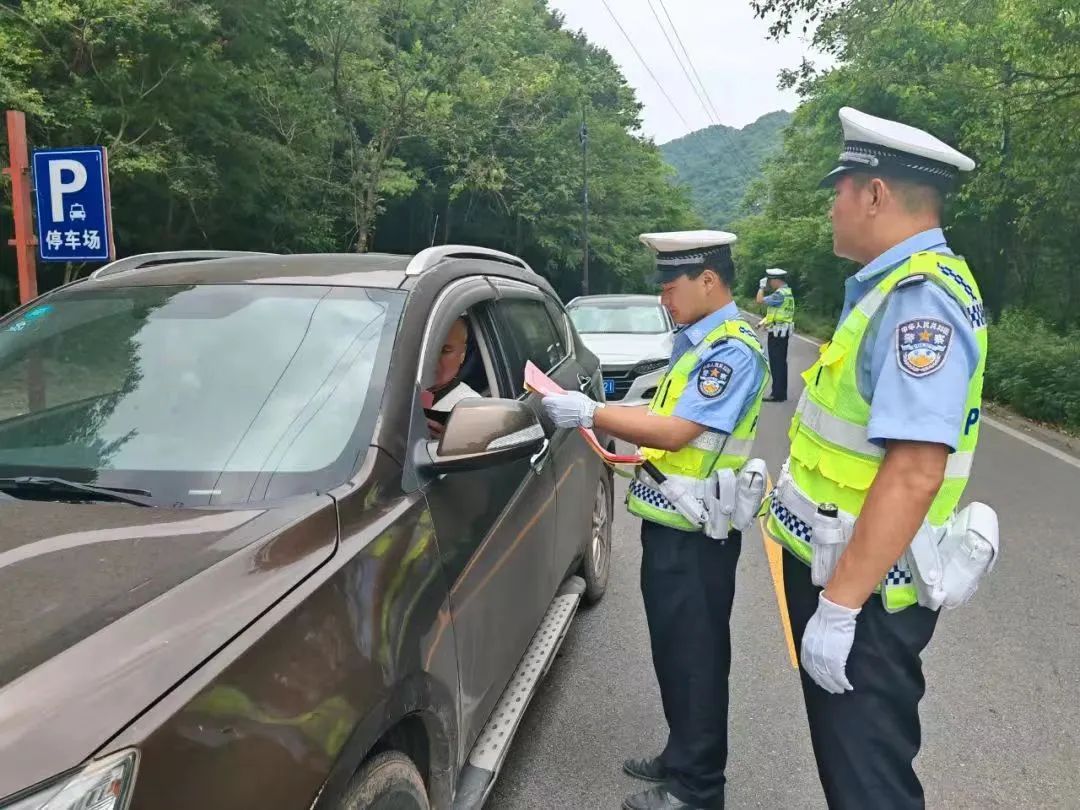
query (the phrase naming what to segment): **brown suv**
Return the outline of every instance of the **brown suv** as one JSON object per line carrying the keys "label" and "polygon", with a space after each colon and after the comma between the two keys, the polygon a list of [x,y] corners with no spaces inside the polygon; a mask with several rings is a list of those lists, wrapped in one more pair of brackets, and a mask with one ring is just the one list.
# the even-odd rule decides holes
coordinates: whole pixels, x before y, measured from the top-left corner
{"label": "brown suv", "polygon": [[[479,248],[444,246],[409,257],[386,255],[155,254],[121,259],[0,319],[0,798],[2,810],[136,810],[479,807],[487,796],[526,705],[556,653],[580,600],[597,601],[605,590],[610,549],[612,478],[576,432],[555,429],[522,386],[523,366],[530,359],[565,387],[604,396],[597,359],[584,348],[550,285],[517,257]],[[437,441],[423,410],[446,334],[464,315],[469,343],[457,377],[479,395],[456,403]]]}

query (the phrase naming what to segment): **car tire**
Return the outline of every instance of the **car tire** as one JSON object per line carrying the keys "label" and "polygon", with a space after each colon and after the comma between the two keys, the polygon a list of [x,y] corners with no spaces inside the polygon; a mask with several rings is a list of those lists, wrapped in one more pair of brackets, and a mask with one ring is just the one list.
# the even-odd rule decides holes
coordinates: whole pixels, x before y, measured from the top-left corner
{"label": "car tire", "polygon": [[430,804],[422,777],[413,762],[405,755],[396,751],[387,751],[376,756],[367,762],[352,779],[339,806],[341,810],[430,810]]}
{"label": "car tire", "polygon": [[613,474],[605,466],[599,479],[588,526],[588,534],[580,573],[586,584],[584,599],[585,605],[595,605],[603,598],[608,584],[612,544],[612,533],[614,498]]}

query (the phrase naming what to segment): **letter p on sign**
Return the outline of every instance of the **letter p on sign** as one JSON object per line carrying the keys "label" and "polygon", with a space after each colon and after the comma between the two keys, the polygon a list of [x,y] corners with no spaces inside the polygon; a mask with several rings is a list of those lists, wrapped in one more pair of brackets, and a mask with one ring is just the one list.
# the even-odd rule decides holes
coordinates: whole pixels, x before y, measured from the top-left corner
{"label": "letter p on sign", "polygon": [[77,193],[87,185],[88,175],[86,169],[80,161],[66,159],[58,159],[49,162],[50,197],[52,220],[57,223],[65,220],[63,201],[65,195]]}

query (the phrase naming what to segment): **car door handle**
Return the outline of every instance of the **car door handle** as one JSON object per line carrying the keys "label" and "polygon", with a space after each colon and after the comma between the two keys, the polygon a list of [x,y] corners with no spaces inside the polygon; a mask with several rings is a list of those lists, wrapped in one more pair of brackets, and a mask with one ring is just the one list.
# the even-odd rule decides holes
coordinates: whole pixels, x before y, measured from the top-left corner
{"label": "car door handle", "polygon": [[550,443],[549,439],[545,437],[542,446],[534,455],[530,457],[530,465],[537,473],[541,472],[545,464],[550,451]]}
{"label": "car door handle", "polygon": [[592,382],[591,378],[579,373],[577,377],[579,384],[579,390],[582,392],[586,392],[591,386]]}

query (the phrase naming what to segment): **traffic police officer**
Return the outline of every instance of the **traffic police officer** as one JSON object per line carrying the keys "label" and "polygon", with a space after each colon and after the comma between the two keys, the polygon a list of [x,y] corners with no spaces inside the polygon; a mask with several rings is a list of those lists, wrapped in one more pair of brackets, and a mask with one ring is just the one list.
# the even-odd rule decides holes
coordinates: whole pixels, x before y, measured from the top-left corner
{"label": "traffic police officer", "polygon": [[[735,271],[729,248],[736,236],[715,230],[641,235],[641,240],[657,252],[657,282],[662,286],[662,301],[679,326],[668,369],[649,407],[604,406],[576,392],[543,398],[544,407],[559,427],[594,427],[641,447],[642,452],[665,477],[702,484],[716,468],[740,469],[748,459],[768,375],[762,348],[751,328],[741,319],[731,293]],[[742,535],[732,529],[725,540],[710,539],[686,519],[658,490],[648,475],[639,472],[627,498],[629,511],[643,518],[641,583],[656,673],[669,730],[667,745],[658,757],[625,762],[627,773],[657,786],[626,799],[625,809],[723,808],[727,741],[730,646],[729,622]]]}
{"label": "traffic police officer", "polygon": [[[770,402],[784,402],[787,398],[788,370],[788,347],[790,336],[794,329],[795,303],[793,292],[786,282],[786,271],[779,268],[766,269],[766,277],[761,279],[756,299],[758,304],[765,304],[767,308],[765,317],[759,325],[764,327],[768,335],[768,354],[772,379],[772,391],[765,401]],[[767,288],[772,291],[766,295]]]}
{"label": "traffic police officer", "polygon": [[964,259],[951,253],[941,227],[942,198],[960,172],[973,170],[975,162],[928,133],[844,107],[840,112],[845,141],[839,164],[821,183],[836,190],[831,213],[835,254],[863,265],[846,283],[845,305],[833,339],[822,347],[820,357],[804,376],[807,387],[792,424],[790,455],[770,500],[769,533],[785,546],[784,574],[790,619],[800,657],[804,696],[820,779],[830,808],[923,808],[923,789],[911,765],[921,745],[918,708],[925,686],[920,656],[933,635],[939,612],[923,605],[916,551],[936,528],[950,523],[967,481],[978,434],[987,327],[978,287]]}

